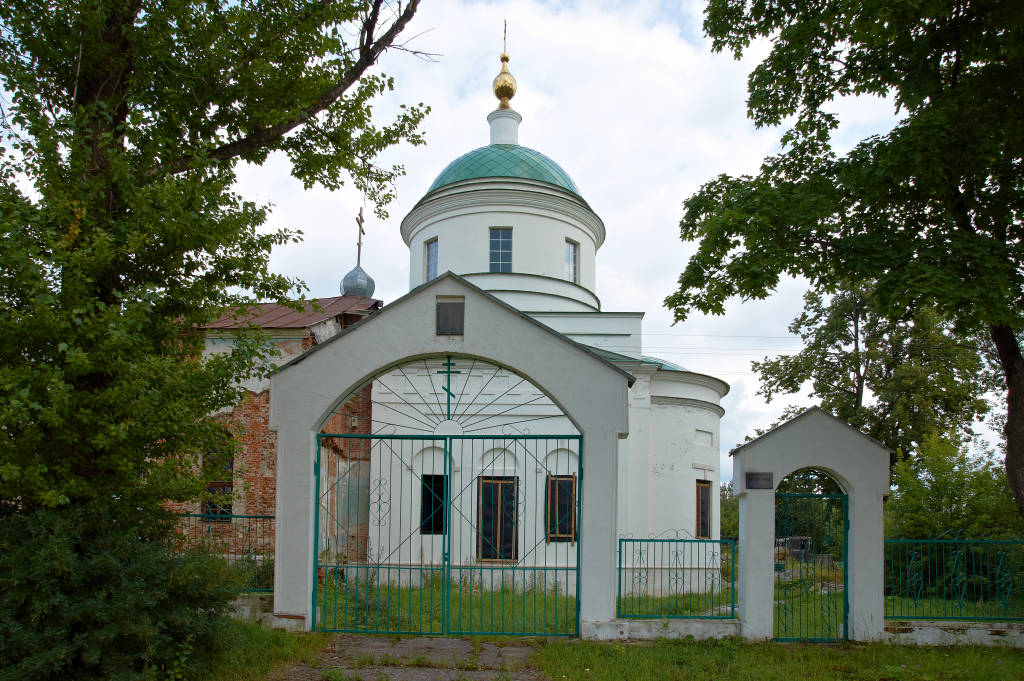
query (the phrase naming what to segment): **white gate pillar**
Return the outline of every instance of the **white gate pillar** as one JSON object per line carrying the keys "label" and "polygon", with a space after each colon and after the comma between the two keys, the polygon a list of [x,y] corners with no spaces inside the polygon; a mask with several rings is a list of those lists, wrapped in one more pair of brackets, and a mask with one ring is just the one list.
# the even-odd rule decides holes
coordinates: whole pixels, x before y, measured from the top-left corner
{"label": "white gate pillar", "polygon": [[[737,587],[738,591],[738,612],[741,623],[740,635],[751,640],[769,639],[773,636],[774,592],[774,579],[772,555],[774,548],[775,510],[773,489],[744,490],[739,495],[739,522]],[[736,466],[733,477],[742,475],[741,466]]]}
{"label": "white gate pillar", "polygon": [[[582,515],[580,569],[580,637],[586,639],[608,639],[619,638],[618,626],[615,622],[617,585],[617,463],[618,434],[605,426],[585,431],[583,447]],[[589,461],[608,461],[612,465],[588,465]],[[598,437],[587,436],[596,431]]]}

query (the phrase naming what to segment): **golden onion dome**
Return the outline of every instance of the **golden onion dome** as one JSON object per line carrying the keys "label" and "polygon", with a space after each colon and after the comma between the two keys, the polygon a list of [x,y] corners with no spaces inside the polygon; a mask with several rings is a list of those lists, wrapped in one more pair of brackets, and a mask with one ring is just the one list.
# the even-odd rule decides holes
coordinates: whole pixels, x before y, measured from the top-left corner
{"label": "golden onion dome", "polygon": [[493,82],[493,89],[495,96],[500,100],[499,109],[510,109],[509,100],[515,95],[517,84],[513,75],[509,72],[507,64],[510,58],[507,53],[502,53],[500,57],[502,64],[501,70]]}

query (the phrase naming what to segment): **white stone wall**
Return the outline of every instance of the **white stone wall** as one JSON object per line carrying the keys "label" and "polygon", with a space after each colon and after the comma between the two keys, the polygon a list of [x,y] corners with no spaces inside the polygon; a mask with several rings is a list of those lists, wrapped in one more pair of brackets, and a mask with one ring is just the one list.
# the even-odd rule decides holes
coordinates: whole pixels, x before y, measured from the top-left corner
{"label": "white stone wall", "polygon": [[639,538],[665,536],[670,533],[681,538],[696,537],[696,480],[708,480],[711,484],[710,538],[717,539],[720,531],[719,486],[719,435],[722,410],[719,402],[729,388],[724,382],[699,374],[656,369],[651,365],[642,365],[633,370],[638,379],[631,390],[630,413],[630,437],[620,444],[619,474],[622,504],[619,511],[619,533]]}

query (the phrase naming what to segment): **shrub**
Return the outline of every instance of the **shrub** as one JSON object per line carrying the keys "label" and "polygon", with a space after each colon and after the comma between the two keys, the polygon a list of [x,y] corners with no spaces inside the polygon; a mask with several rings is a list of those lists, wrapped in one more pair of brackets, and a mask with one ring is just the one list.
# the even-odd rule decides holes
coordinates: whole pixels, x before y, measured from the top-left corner
{"label": "shrub", "polygon": [[198,551],[177,552],[168,543],[172,519],[162,512],[125,508],[115,502],[7,513],[0,523],[0,680],[109,679],[116,681],[196,678],[218,647],[218,633],[227,618],[228,604],[241,589],[236,576],[223,560]]}

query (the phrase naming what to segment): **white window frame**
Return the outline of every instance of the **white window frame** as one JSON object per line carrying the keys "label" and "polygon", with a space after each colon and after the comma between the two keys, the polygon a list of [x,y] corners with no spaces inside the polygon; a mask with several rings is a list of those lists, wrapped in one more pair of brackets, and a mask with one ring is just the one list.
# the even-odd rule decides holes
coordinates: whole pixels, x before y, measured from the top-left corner
{"label": "white window frame", "polygon": [[[494,273],[502,273],[500,268],[503,263],[494,260],[495,252],[493,245],[493,238],[495,230],[507,231],[509,236],[508,255],[508,272],[512,271],[513,246],[512,233],[512,227],[506,226],[490,226],[488,234],[488,246],[489,260],[488,271]],[[500,250],[498,254],[504,254]],[[496,265],[499,269],[495,269]]]}
{"label": "white window frame", "polygon": [[564,264],[565,270],[565,278],[575,284],[579,284],[579,243],[566,237],[565,242]]}
{"label": "white window frame", "polygon": [[[438,238],[436,237],[424,242],[424,282],[430,281],[438,276],[438,255],[439,251],[438,244]],[[431,270],[431,250],[433,246],[433,270]]]}

